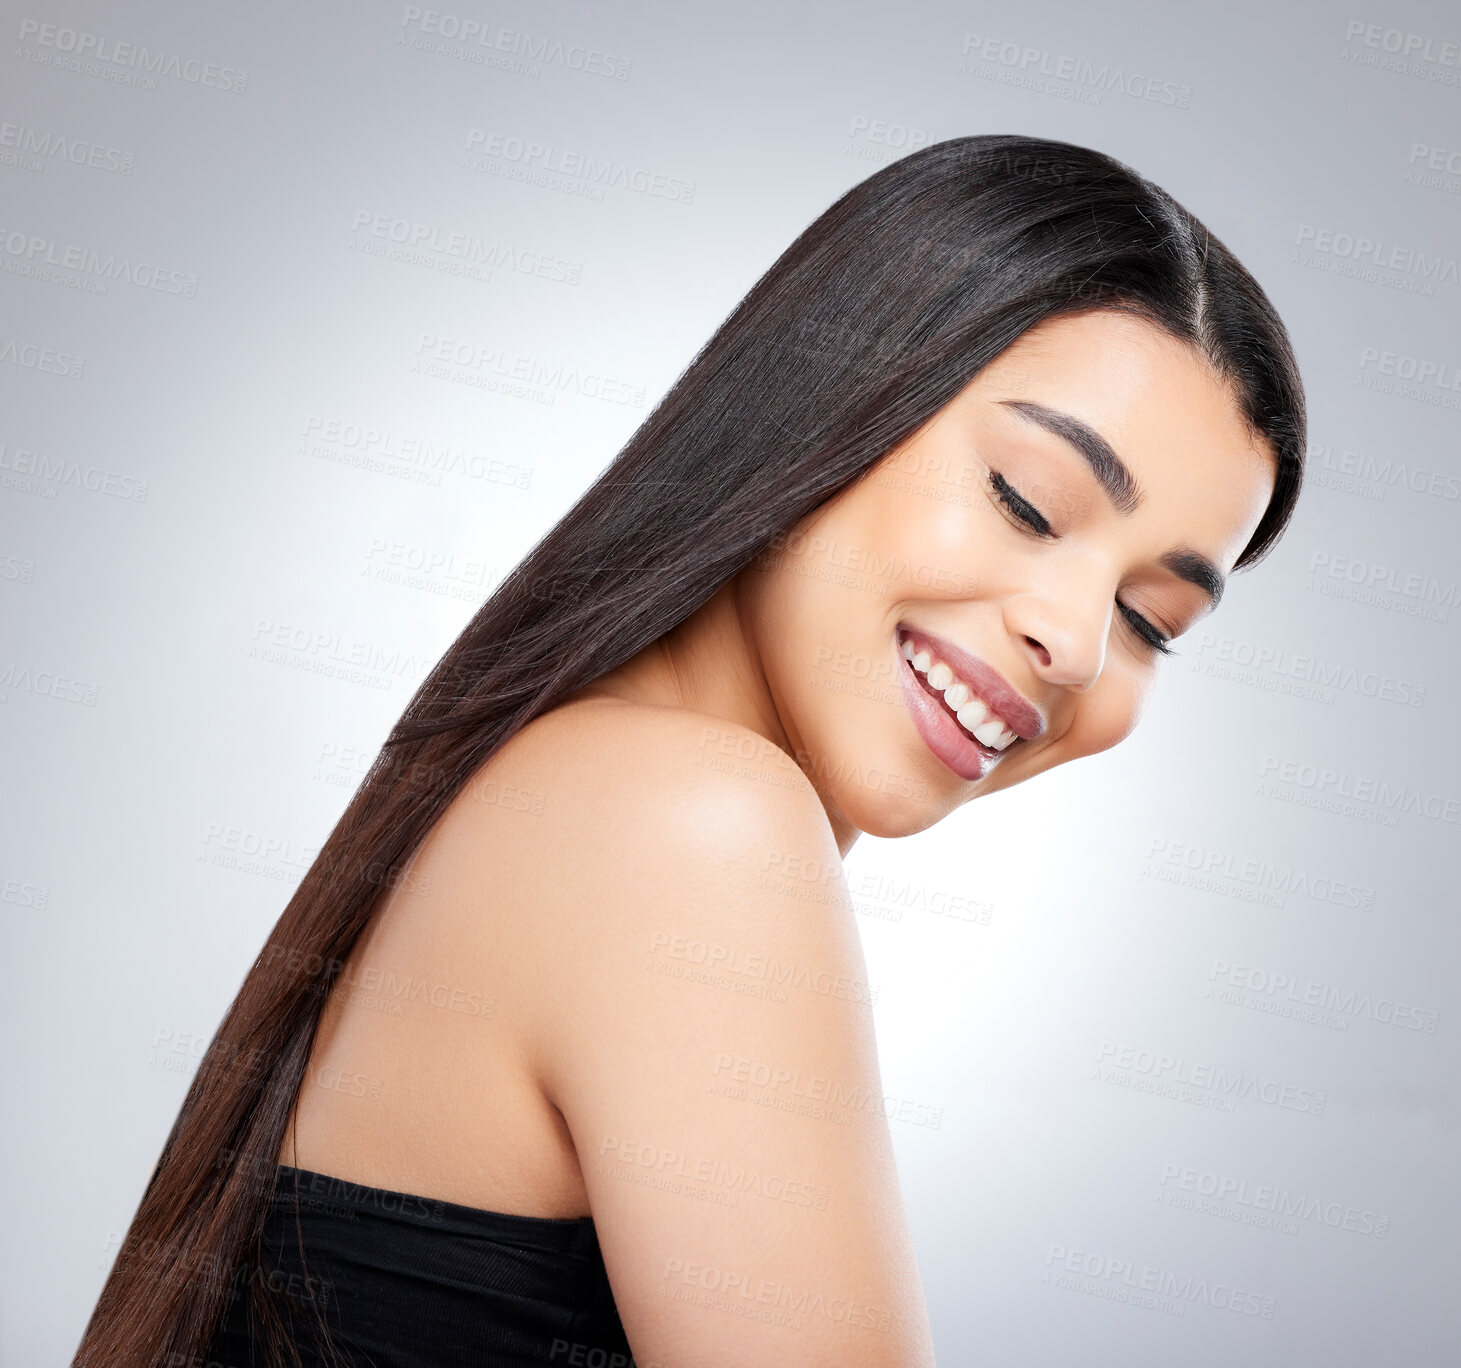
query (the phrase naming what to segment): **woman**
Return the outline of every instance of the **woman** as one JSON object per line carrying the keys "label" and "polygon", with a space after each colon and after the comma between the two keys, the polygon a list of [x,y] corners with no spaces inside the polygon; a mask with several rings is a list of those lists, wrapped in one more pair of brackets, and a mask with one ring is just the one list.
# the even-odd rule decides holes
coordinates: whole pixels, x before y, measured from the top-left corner
{"label": "woman", "polygon": [[[83,1365],[291,1362],[628,1364],[789,1364],[932,1365],[931,1339],[884,1116],[864,964],[839,864],[859,834],[907,836],[978,797],[1117,743],[1132,729],[1167,646],[1216,605],[1227,574],[1262,557],[1292,515],[1305,443],[1304,397],[1285,329],[1261,290],[1221,243],[1163,192],[1111,157],[1065,143],[1003,135],[950,139],[883,168],[820,215],[751,290],[596,483],[491,596],[414,697],[246,978],[192,1084],[77,1355]],[[815,1116],[749,1102],[744,1081],[771,1076],[806,1080],[827,1103]]]}

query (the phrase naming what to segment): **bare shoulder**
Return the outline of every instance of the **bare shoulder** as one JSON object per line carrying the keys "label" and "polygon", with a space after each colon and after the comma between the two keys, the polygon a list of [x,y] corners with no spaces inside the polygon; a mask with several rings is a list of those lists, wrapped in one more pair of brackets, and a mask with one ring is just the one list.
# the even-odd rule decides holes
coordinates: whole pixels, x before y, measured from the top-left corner
{"label": "bare shoulder", "polygon": [[799,803],[812,812],[821,808],[814,789],[796,762],[779,747],[748,727],[697,711],[594,698],[549,712],[524,728],[503,750],[513,752],[512,761],[547,762],[572,782],[586,777],[634,786],[673,785],[676,798],[698,793],[734,800],[733,795],[761,796],[765,805],[774,803],[767,794],[784,793],[792,807]]}
{"label": "bare shoulder", "polygon": [[[533,925],[521,933],[512,1006],[532,1074],[571,1136],[619,1308],[639,1361],[760,1363],[772,1368],[812,1361],[855,1361],[874,1367],[933,1363],[926,1318],[885,1117],[865,964],[833,834],[816,792],[794,761],[755,733],[696,713],[596,701],[573,705],[503,748],[499,779],[540,786],[542,816],[531,854],[510,858],[516,905],[532,908]],[[729,1268],[800,1303],[858,1307],[855,1315],[812,1317],[793,1335],[770,1323],[734,1322],[699,1303],[693,1278],[706,1267]],[[806,1110],[792,1085],[764,1100],[743,1084],[757,1079],[826,1081],[838,1104]]]}
{"label": "bare shoulder", "polygon": [[786,846],[788,855],[820,856],[840,872],[840,859],[822,804],[810,781],[790,756],[752,729],[700,712],[594,699],[554,711],[526,726],[494,759],[489,780],[514,784],[542,822],[516,824],[519,836],[543,854],[551,846],[556,852],[553,866],[570,888],[575,874],[592,872],[601,879],[643,871],[645,863],[754,853],[758,841]]}
{"label": "bare shoulder", "polygon": [[748,727],[694,711],[594,699],[546,713],[514,736],[467,786],[482,802],[458,803],[458,871],[464,899],[479,910],[468,922],[477,952],[513,965],[512,982],[503,986],[519,1025],[537,1034],[543,1052],[533,1063],[540,1085],[551,1098],[564,1017],[604,989],[623,995],[640,989],[613,982],[615,961],[626,945],[669,955],[690,937],[716,945],[706,953],[718,962],[752,934],[771,938],[780,948],[859,970],[862,958],[839,851],[818,794],[793,758]]}

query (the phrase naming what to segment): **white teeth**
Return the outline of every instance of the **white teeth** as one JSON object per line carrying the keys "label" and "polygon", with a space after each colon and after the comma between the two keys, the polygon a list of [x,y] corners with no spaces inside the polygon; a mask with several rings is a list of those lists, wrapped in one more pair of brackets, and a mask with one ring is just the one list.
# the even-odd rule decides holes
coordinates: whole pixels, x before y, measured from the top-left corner
{"label": "white teeth", "polygon": [[980,700],[976,699],[971,700],[957,710],[957,716],[959,723],[972,733],[985,722],[988,716],[987,706]]}
{"label": "white teeth", "polygon": [[987,704],[975,696],[971,688],[956,676],[945,662],[936,660],[927,649],[916,649],[906,637],[900,644],[900,652],[927,681],[932,688],[941,693],[962,727],[983,745],[1002,752],[1016,739],[1016,733],[999,718],[991,714]]}
{"label": "white teeth", "polygon": [[972,733],[976,739],[987,746],[993,747],[995,741],[999,739],[1006,729],[1002,723],[996,718],[992,718],[972,729]]}

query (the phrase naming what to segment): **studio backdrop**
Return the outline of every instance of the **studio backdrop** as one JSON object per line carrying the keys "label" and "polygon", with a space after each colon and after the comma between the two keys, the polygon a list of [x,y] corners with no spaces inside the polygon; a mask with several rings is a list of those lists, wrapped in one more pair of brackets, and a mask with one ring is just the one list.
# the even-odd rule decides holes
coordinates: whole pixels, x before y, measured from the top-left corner
{"label": "studio backdrop", "polygon": [[[948,136],[1018,131],[1111,153],[1174,194],[1251,268],[1291,330],[1309,394],[1309,471],[1294,525],[1267,562],[1234,578],[1219,613],[1179,641],[1136,733],[1119,747],[968,807],[905,841],[859,840],[845,865],[868,961],[889,1117],[941,1364],[1358,1365],[1450,1362],[1456,1341],[1458,695],[1461,364],[1461,15],[1445,5],[870,4],[480,3],[148,4],[20,0],[5,6],[0,78],[0,713],[7,757],[0,921],[6,975],[0,1362],[54,1368],[69,1362],[193,1073],[241,979],[416,685],[495,586],[601,471],[751,284],[816,215],[877,167]],[[828,688],[862,688],[857,662],[829,661]]]}

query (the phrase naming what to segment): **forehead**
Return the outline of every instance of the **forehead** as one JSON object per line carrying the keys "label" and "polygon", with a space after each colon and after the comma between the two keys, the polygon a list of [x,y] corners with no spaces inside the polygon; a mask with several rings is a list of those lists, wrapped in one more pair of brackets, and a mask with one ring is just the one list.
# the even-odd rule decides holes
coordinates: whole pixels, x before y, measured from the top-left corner
{"label": "forehead", "polygon": [[956,402],[968,402],[983,427],[1075,463],[1081,461],[1061,438],[1036,427],[998,401],[1027,400],[1069,414],[1098,431],[1133,474],[1143,494],[1143,503],[1131,519],[1132,524],[1163,523],[1169,536],[1202,543],[1202,551],[1229,567],[1252,535],[1272,492],[1276,464],[1270,447],[1249,430],[1230,387],[1195,350],[1143,319],[1109,310],[1046,319],[1022,335],[969,384]]}

